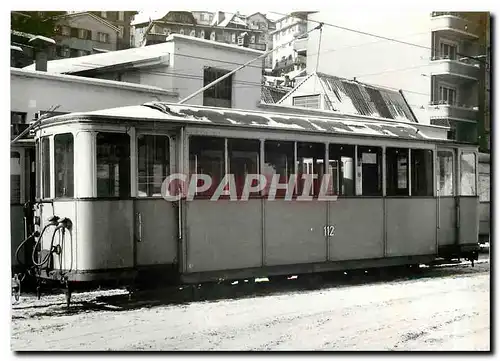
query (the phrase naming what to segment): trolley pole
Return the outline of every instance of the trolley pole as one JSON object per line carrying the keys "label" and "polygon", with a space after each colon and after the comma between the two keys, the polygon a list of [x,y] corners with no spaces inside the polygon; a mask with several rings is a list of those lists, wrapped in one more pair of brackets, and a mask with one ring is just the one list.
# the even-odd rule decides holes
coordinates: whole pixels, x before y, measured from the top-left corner
{"label": "trolley pole", "polygon": [[[193,93],[187,97],[179,101],[177,104],[182,104],[215,85],[242,69],[254,62],[260,59],[265,57],[273,52],[278,49],[287,45],[296,39],[293,39],[275,48],[269,50],[265,52],[256,58],[249,61],[228,73],[217,79]],[[304,35],[316,30],[321,29],[324,23],[320,23],[318,26],[305,33]]]}

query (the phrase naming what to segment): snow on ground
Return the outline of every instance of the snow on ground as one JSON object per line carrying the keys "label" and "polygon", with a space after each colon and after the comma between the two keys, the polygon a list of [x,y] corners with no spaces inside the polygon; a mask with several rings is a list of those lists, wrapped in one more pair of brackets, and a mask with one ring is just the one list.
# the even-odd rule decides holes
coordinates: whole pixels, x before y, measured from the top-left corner
{"label": "snow on ground", "polygon": [[356,284],[327,284],[315,289],[301,286],[293,287],[284,292],[272,291],[264,295],[248,294],[231,299],[197,302],[174,302],[160,301],[149,295],[127,304],[124,290],[98,291],[75,294],[70,310],[65,309],[64,295],[43,296],[41,301],[32,296],[25,296],[13,306],[11,348],[16,351],[36,350],[355,350],[490,350],[490,291],[489,262],[483,260],[473,268],[468,265],[421,270],[420,276],[363,282]]}

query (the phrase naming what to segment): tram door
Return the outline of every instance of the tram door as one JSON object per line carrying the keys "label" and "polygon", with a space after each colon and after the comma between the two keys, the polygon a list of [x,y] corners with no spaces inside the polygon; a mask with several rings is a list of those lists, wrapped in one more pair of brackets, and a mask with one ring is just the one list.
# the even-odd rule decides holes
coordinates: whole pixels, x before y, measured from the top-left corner
{"label": "tram door", "polygon": [[458,220],[457,216],[458,210],[458,205],[457,201],[458,197],[457,188],[457,153],[455,149],[449,148],[438,148],[436,165],[438,214],[437,227],[438,225],[438,243],[439,247],[447,246],[451,246],[457,243],[458,237]]}
{"label": "tram door", "polygon": [[136,224],[135,231],[136,253],[136,267],[141,267],[173,265],[177,257],[177,236],[178,228],[176,204],[163,199],[161,192],[162,183],[168,175],[175,171],[175,138],[170,134],[161,134],[157,132],[153,134],[144,134],[138,133],[136,138],[137,144],[137,197],[135,203],[135,210]]}

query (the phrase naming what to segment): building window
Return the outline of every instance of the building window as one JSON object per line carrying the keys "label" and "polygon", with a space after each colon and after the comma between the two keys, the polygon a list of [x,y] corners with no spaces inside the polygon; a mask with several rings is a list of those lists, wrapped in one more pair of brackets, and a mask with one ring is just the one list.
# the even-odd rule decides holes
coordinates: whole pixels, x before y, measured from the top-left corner
{"label": "building window", "polygon": [[119,11],[118,14],[118,20],[120,21],[124,21],[124,13],[123,11]]}
{"label": "building window", "polygon": [[200,14],[200,19],[201,21],[205,21],[205,14],[203,13]]}
{"label": "building window", "polygon": [[[260,174],[260,140],[236,139],[228,139],[228,173],[234,175],[235,179],[236,194],[238,198],[242,195],[246,179],[249,174],[253,175]],[[251,192],[250,196],[259,194],[259,192]],[[255,182],[251,185],[254,186]]]}
{"label": "building window", "polygon": [[358,146],[358,154],[357,185],[358,187],[357,194],[365,196],[382,196],[382,148],[378,147]]}
{"label": "building window", "polygon": [[293,106],[309,108],[318,109],[320,108],[320,95],[314,95],[310,96],[301,96],[293,97]]}
{"label": "building window", "polygon": [[[189,141],[189,162],[190,176],[198,174],[209,175],[213,182],[207,190],[196,194],[198,196],[212,196],[225,175],[225,139],[214,137],[192,136]],[[201,188],[204,180],[200,179],[197,179],[199,188]]]}
{"label": "building window", "polygon": [[50,158],[50,139],[47,137],[42,138],[41,155],[41,161],[42,165],[41,169],[42,187],[42,199],[50,198]]}
{"label": "building window", "polygon": [[71,53],[70,55],[70,48],[66,46],[62,46],[61,51],[61,56],[64,57],[70,57]]}
{"label": "building window", "polygon": [[130,196],[130,138],[128,134],[108,133],[98,133],[96,137],[96,158],[97,180],[97,197],[120,197],[122,198]]}
{"label": "building window", "polygon": [[184,29],[181,28],[179,32],[179,34],[184,35]]}
{"label": "building window", "polygon": [[10,194],[11,204],[17,204],[21,203],[21,157],[19,152],[11,152],[10,159],[10,183],[11,189]]}
{"label": "building window", "polygon": [[250,39],[250,43],[255,43],[255,35],[252,35]]}
{"label": "building window", "polygon": [[71,28],[67,26],[62,26],[61,28],[61,32],[63,36],[69,36],[67,37],[71,36]]}
{"label": "building window", "polygon": [[431,150],[415,149],[411,149],[411,196],[433,196],[433,153]]}
{"label": "building window", "polygon": [[102,13],[101,11],[101,17],[106,18],[107,18],[107,12],[103,11]]}
{"label": "building window", "polygon": [[161,187],[163,182],[170,172],[170,161],[169,140],[168,136],[139,135],[138,138],[138,196],[161,196]]}
{"label": "building window", "polygon": [[[277,182],[280,184],[288,184],[291,175],[295,174],[294,155],[295,143],[288,141],[268,141],[266,140],[264,144],[264,168],[262,173],[265,177],[267,181],[263,194],[268,195],[273,176],[277,175]],[[284,197],[288,193],[286,189],[277,188],[275,194],[280,197]]]}
{"label": "building window", "polygon": [[447,59],[456,60],[457,48],[456,44],[445,42],[441,42],[440,45],[440,57],[443,59]]}
{"label": "building window", "polygon": [[[232,75],[208,89],[204,91],[203,99],[203,105],[209,106],[224,107],[230,108],[232,103],[232,80],[233,76]],[[228,73],[230,71],[212,68],[204,68],[204,86],[205,86],[217,79]]]}
{"label": "building window", "polygon": [[456,104],[457,99],[456,98],[456,89],[450,87],[444,86],[439,86],[439,103],[442,104],[447,104],[452,105]]}
{"label": "building window", "polygon": [[77,49],[70,48],[70,57],[78,57],[79,55],[79,50]]}
{"label": "building window", "polygon": [[87,40],[91,40],[91,32],[90,30],[82,29],[78,29],[78,38],[81,39]]}
{"label": "building window", "polygon": [[[296,161],[298,174],[297,185],[297,194],[305,196],[318,196],[320,191],[320,187],[325,171],[325,145],[321,143],[309,143],[297,142],[297,159]],[[310,178],[309,181],[312,187],[306,186],[307,178],[314,175],[318,178]]]}
{"label": "building window", "polygon": [[236,42],[236,34],[234,33],[232,34],[231,35],[231,42],[234,43]]}
{"label": "building window", "polygon": [[215,32],[211,32],[210,36],[210,40],[214,41],[216,40],[216,36]]}
{"label": "building window", "polygon": [[461,154],[460,170],[461,172],[460,182],[461,186],[461,190],[460,195],[465,196],[476,196],[476,157],[474,153],[465,153],[465,152]]}
{"label": "building window", "polygon": [[205,37],[205,32],[206,31],[202,30],[200,32],[200,38],[204,39]]}
{"label": "building window", "polygon": [[105,33],[103,33],[99,32],[98,34],[98,38],[100,42],[104,43],[108,43],[109,41],[109,34]]}
{"label": "building window", "polygon": [[118,25],[119,33],[118,31],[118,36],[119,38],[123,38],[124,34],[124,26]]}
{"label": "building window", "polygon": [[355,147],[351,145],[331,144],[329,146],[329,169],[328,171],[331,176],[330,182],[327,189],[329,195],[333,194],[335,195],[354,196],[354,169]]}
{"label": "building window", "polygon": [[192,37],[196,37],[196,32],[193,28],[193,30],[191,30],[190,35]]}
{"label": "building window", "polygon": [[70,133],[56,135],[54,138],[54,144],[55,192],[55,197],[74,197],[74,156],[73,135]]}
{"label": "building window", "polygon": [[408,160],[409,150],[401,148],[386,148],[386,195],[391,196],[409,196],[409,189],[408,185],[409,181],[409,173]]}

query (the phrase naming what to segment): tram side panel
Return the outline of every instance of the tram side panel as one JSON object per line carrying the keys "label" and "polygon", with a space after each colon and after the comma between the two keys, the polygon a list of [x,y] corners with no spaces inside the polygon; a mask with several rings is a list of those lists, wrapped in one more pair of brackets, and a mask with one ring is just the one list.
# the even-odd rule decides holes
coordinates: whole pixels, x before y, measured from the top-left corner
{"label": "tram side panel", "polygon": [[299,201],[295,200],[291,201],[277,199],[273,201],[265,201],[265,225],[264,229],[265,241],[265,266],[302,264],[320,262],[325,262],[327,258],[326,238],[324,229],[327,217],[327,202],[314,200],[315,201]]}
{"label": "tram side panel", "polygon": [[261,199],[253,199],[243,202],[224,200],[212,201],[202,199],[186,202],[186,273],[249,268],[262,266],[262,232]]}
{"label": "tram side panel", "polygon": [[[12,267],[16,268],[20,265],[16,257],[16,251],[18,247],[24,239],[25,235],[24,228],[24,214],[23,205],[19,204],[11,204],[10,209],[10,220],[11,242],[11,263]],[[25,263],[25,254],[24,250],[21,250],[19,256],[21,262]]]}
{"label": "tram side panel", "polygon": [[479,202],[477,197],[469,196],[471,197],[459,197],[459,219],[460,223],[459,230],[459,245],[477,245],[478,241],[478,237],[479,215]]}
{"label": "tram side panel", "polygon": [[377,198],[339,198],[337,201],[329,202],[329,218],[327,226],[335,229],[327,228],[329,244],[329,260],[335,261],[369,259],[380,258],[384,257],[384,225],[383,199]]}
{"label": "tram side panel", "polygon": [[431,197],[427,198],[418,198],[386,198],[387,236],[387,256],[406,256],[429,255],[436,254],[436,229],[437,225],[436,212],[436,199]]}
{"label": "tram side panel", "polygon": [[446,246],[450,246],[456,243],[456,238],[457,218],[456,201],[455,197],[440,197],[439,202],[438,227],[438,241],[439,247]]}

